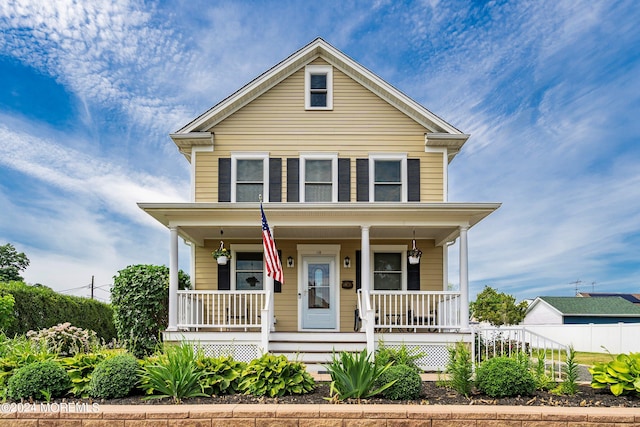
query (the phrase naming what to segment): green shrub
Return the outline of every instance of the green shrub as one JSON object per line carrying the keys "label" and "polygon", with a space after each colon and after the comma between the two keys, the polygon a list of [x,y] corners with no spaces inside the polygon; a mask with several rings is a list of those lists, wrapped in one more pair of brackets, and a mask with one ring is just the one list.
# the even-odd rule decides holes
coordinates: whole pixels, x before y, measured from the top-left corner
{"label": "green shrub", "polygon": [[562,383],[560,384],[559,391],[561,394],[570,395],[575,395],[578,391],[578,387],[577,383],[578,377],[578,365],[575,360],[575,352],[572,346],[568,351],[566,361],[563,367],[563,371],[564,377]]}
{"label": "green shrub", "polygon": [[476,385],[479,390],[491,397],[508,397],[522,395],[531,395],[535,390],[535,381],[528,369],[521,361],[506,357],[494,357],[482,363],[478,368],[476,372]]}
{"label": "green shrub", "polygon": [[616,396],[632,393],[640,396],[640,353],[631,353],[627,354],[621,354],[609,363],[600,362],[588,369],[592,376],[591,387],[595,389],[604,389],[609,388],[612,394]]}
{"label": "green shrub", "polygon": [[53,359],[57,356],[44,347],[22,336],[4,342],[2,350],[3,356],[0,360],[0,398],[3,399],[7,397],[7,388],[9,378],[20,368],[35,362],[39,362]]}
{"label": "green shrub", "polygon": [[105,360],[98,364],[91,377],[89,389],[89,393],[92,397],[105,399],[118,398],[124,397],[130,394],[131,390],[135,387],[137,380],[138,363],[136,358],[128,354],[121,354]]}
{"label": "green shrub", "polygon": [[386,389],[393,385],[393,382],[377,385],[378,378],[392,366],[392,361],[383,366],[371,362],[370,357],[366,349],[357,355],[349,352],[341,352],[337,357],[334,353],[332,361],[327,367],[332,379],[330,390],[330,399],[335,400],[343,400],[353,398],[359,399],[366,398],[382,393]]}
{"label": "green shrub", "polygon": [[78,353],[88,353],[96,349],[99,344],[96,333],[90,330],[86,330],[73,326],[68,322],[56,325],[50,328],[37,331],[31,331],[27,332],[27,337],[33,341],[40,343],[54,353],[60,356],[72,356]]}
{"label": "green shrub", "polygon": [[204,374],[197,366],[194,351],[191,345],[184,343],[178,346],[167,346],[164,354],[152,358],[144,364],[139,372],[140,376],[140,387],[149,395],[148,399],[170,397],[176,403],[180,403],[184,398],[197,397],[206,397],[207,395],[203,393],[199,383]]}
{"label": "green shrub", "polygon": [[381,343],[375,354],[375,363],[380,366],[384,366],[391,362],[394,365],[403,365],[411,367],[419,372],[421,371],[416,362],[420,359],[426,356],[426,354],[418,351],[417,347],[408,348],[403,342],[399,349],[388,347]]}
{"label": "green shrub", "polygon": [[0,330],[4,331],[8,328],[14,323],[15,319],[14,310],[15,300],[12,294],[8,294],[0,297]]}
{"label": "green shrub", "polygon": [[315,383],[312,377],[306,370],[305,365],[300,362],[290,361],[283,355],[278,356],[267,353],[257,359],[252,360],[243,370],[241,375],[242,379],[239,385],[239,390],[255,396],[264,396],[273,397],[294,394],[304,394],[313,390]]}
{"label": "green shrub", "polygon": [[420,396],[422,385],[422,381],[419,373],[413,367],[405,365],[393,365],[378,377],[377,385],[393,384],[381,392],[385,398],[393,400],[409,400],[416,399]]}
{"label": "green shrub", "polygon": [[99,339],[109,342],[116,337],[116,333],[113,321],[113,311],[110,305],[92,299],[59,294],[47,287],[39,285],[31,286],[21,282],[11,282],[7,283],[0,283],[0,295],[12,295],[14,299],[13,313],[16,319],[4,330],[8,336],[24,335],[30,330],[39,330],[49,328],[58,324],[67,322],[80,328],[95,331]]}
{"label": "green shrub", "polygon": [[61,397],[66,393],[70,386],[69,376],[60,364],[52,360],[35,362],[18,369],[8,382],[8,396],[14,400],[27,399],[41,400],[46,398],[47,400],[52,397]]}
{"label": "green shrub", "polygon": [[196,361],[197,368],[204,372],[204,374],[200,381],[201,386],[204,393],[210,396],[228,394],[235,394],[238,390],[242,372],[246,367],[246,363],[234,360],[231,356],[222,356],[220,357],[199,357]]}
{"label": "green shrub", "polygon": [[[142,358],[153,353],[159,344],[161,332],[167,326],[168,318],[168,304],[169,270],[166,266],[140,265],[135,265],[119,271],[118,275],[114,277],[114,285],[111,291],[111,299],[114,311],[113,316],[118,338],[132,354],[138,358]],[[190,286],[188,275],[180,270],[179,275],[179,288],[183,289]]]}
{"label": "green shrub", "polygon": [[466,396],[470,395],[473,384],[472,378],[473,374],[473,364],[471,354],[466,344],[458,341],[455,345],[448,348],[449,358],[446,367],[446,373],[448,378],[445,382],[446,386],[451,388],[460,394]]}

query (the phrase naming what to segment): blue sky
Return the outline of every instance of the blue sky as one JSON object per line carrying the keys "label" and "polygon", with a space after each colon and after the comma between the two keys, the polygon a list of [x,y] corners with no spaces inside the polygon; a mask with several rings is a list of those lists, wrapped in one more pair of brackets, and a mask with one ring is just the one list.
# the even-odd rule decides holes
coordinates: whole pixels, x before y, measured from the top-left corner
{"label": "blue sky", "polygon": [[[573,295],[577,280],[581,291],[640,292],[640,30],[640,10],[635,1],[555,0],[471,2],[455,1],[158,1],[18,0],[0,5],[0,245],[9,241],[32,260],[24,279],[76,295],[88,296],[91,276],[95,276],[96,296],[106,301],[112,277],[128,264],[168,264],[168,232],[138,208],[136,202],[188,201],[189,167],[168,135],[288,55],[319,36],[472,137],[450,167],[450,202],[502,202],[504,206],[469,233],[470,280],[472,299],[486,284],[521,299],[544,295]],[[181,264],[188,269],[187,250],[181,247]],[[457,254],[454,246],[450,257],[456,269]]]}

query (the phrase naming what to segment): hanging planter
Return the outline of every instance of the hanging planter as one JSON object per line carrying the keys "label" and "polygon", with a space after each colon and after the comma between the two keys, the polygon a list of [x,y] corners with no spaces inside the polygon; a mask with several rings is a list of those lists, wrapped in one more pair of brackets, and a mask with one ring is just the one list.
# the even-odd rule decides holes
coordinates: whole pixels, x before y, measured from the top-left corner
{"label": "hanging planter", "polygon": [[414,238],[412,241],[412,248],[408,252],[409,263],[413,265],[418,264],[419,264],[421,255],[422,255],[422,251],[416,247],[416,242]]}
{"label": "hanging planter", "polygon": [[231,254],[229,250],[224,247],[224,244],[222,240],[220,243],[220,247],[216,250],[212,252],[212,255],[216,260],[219,265],[226,265],[231,258]]}

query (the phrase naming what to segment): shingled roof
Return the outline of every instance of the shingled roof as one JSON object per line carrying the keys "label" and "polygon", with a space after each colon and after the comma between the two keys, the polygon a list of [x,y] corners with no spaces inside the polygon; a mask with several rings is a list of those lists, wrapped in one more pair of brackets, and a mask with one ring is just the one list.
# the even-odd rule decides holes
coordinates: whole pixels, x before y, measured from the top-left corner
{"label": "shingled roof", "polygon": [[588,298],[580,297],[564,297],[544,296],[539,298],[553,307],[563,315],[580,316],[619,316],[640,317],[640,307],[635,305],[621,297],[592,297]]}

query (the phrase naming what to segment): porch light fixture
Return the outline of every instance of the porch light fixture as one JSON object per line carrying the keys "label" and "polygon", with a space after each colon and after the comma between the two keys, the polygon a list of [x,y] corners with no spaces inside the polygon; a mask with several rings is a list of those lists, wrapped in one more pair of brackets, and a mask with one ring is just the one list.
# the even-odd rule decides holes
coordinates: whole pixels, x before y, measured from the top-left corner
{"label": "porch light fixture", "polygon": [[344,260],[343,264],[345,268],[350,268],[351,266],[351,262],[350,257],[346,256],[344,259]]}
{"label": "porch light fixture", "polygon": [[294,258],[291,256],[290,255],[287,259],[287,267],[289,268],[293,268],[294,266]]}

